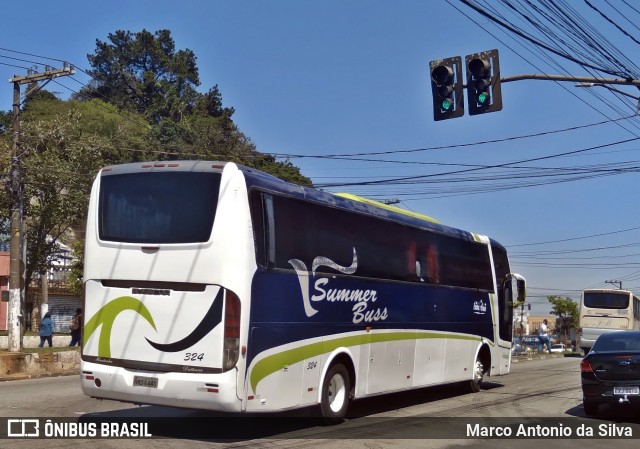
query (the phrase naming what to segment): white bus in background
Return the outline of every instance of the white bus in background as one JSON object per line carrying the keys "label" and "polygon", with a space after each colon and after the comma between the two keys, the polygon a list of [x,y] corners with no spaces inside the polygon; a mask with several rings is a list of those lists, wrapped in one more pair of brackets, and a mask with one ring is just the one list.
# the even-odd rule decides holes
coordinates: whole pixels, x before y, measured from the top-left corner
{"label": "white bus in background", "polygon": [[577,345],[585,354],[589,352],[595,341],[600,335],[606,332],[626,330],[640,330],[640,301],[631,291],[610,289],[587,289],[582,292],[579,309],[578,332],[578,341]]}
{"label": "white bus in background", "polygon": [[506,249],[492,239],[439,224],[430,218],[354,197],[346,197],[288,183],[261,172],[232,163],[195,161],[126,164],[102,169],[93,184],[88,212],[84,271],[85,295],[81,376],[82,390],[89,396],[138,403],[233,412],[276,411],[318,404],[328,422],[342,419],[351,400],[393,391],[458,382],[477,392],[485,375],[504,375],[510,371],[514,295],[524,300],[524,278],[510,272]]}

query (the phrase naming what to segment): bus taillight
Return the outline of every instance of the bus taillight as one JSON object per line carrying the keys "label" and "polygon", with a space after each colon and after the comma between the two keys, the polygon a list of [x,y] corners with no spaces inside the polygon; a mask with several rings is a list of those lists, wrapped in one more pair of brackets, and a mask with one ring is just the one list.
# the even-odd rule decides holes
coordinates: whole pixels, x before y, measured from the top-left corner
{"label": "bus taillight", "polygon": [[224,324],[224,351],[223,370],[227,371],[234,367],[238,361],[239,353],[240,321],[240,301],[237,295],[228,289],[226,292]]}

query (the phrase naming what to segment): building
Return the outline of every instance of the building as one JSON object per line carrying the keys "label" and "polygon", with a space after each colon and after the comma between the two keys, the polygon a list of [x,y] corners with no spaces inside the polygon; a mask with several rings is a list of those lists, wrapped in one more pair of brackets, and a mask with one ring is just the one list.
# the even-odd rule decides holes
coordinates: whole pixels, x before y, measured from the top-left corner
{"label": "building", "polygon": [[[81,298],[70,293],[66,283],[72,261],[71,252],[67,245],[59,244],[57,254],[47,275],[48,295],[48,309],[52,314],[55,332],[68,333],[68,323],[77,308],[81,306]],[[41,279],[33,279],[25,299],[25,320],[26,330],[35,331],[39,330],[40,315],[39,311],[42,305],[42,292]],[[6,251],[0,251],[0,289],[2,293],[0,304],[0,332],[8,330],[8,295],[10,271],[10,253]]]}

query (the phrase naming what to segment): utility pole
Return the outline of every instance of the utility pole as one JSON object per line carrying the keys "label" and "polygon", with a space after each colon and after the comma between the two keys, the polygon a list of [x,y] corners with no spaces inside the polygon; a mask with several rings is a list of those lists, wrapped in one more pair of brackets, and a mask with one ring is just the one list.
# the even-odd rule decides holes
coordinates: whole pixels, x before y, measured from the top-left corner
{"label": "utility pole", "polygon": [[16,75],[8,81],[13,84],[13,102],[12,129],[13,135],[10,174],[9,175],[10,203],[10,258],[8,336],[8,350],[14,352],[20,351],[22,347],[23,315],[23,266],[21,254],[22,240],[22,216],[24,201],[24,195],[21,168],[20,133],[20,88],[22,84],[36,83],[42,81],[49,81],[55,78],[75,74],[75,70],[65,62],[64,69],[53,69],[49,67],[42,73],[30,73],[24,77]]}
{"label": "utility pole", "polygon": [[618,280],[606,280],[605,283],[614,285],[617,284],[620,291],[621,289],[622,291],[622,281]]}

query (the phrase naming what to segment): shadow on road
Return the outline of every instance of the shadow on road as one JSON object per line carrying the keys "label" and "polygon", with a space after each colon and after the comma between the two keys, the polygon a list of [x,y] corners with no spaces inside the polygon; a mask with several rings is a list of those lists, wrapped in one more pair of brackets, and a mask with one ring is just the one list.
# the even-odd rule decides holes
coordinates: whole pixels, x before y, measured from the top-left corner
{"label": "shadow on road", "polygon": [[636,405],[624,404],[601,404],[599,408],[599,412],[597,416],[587,415],[584,410],[582,404],[566,411],[567,415],[583,418],[587,418],[600,420],[604,422],[626,423],[635,424],[640,424],[640,407]]}
{"label": "shadow on road", "polygon": [[[134,424],[146,423],[149,432],[155,437],[208,441],[231,442],[270,438],[345,438],[364,437],[371,431],[370,424],[394,429],[409,423],[412,418],[371,418],[374,415],[426,403],[452,398],[469,393],[463,386],[453,384],[443,386],[424,388],[361,399],[351,404],[347,420],[340,424],[331,426],[324,423],[317,406],[277,413],[250,413],[238,414],[204,411],[157,406],[142,406],[137,408],[85,414],[80,417],[80,422],[116,423],[126,426]],[[483,389],[493,389],[502,387],[500,383],[484,382]],[[366,424],[361,418],[367,418]]]}

